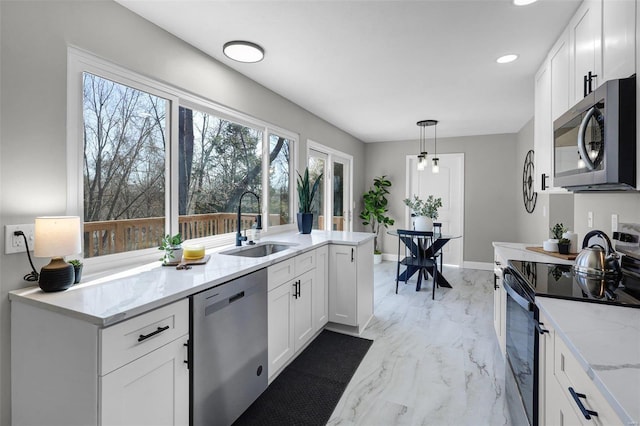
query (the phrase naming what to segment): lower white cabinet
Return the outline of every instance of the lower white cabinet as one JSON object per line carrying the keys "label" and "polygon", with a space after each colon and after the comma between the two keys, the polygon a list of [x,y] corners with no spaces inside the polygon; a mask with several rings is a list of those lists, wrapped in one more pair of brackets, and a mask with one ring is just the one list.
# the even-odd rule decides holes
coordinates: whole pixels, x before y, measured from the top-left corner
{"label": "lower white cabinet", "polygon": [[327,275],[326,271],[328,255],[328,248],[324,247],[307,252],[269,267],[268,272],[269,279],[268,288],[268,344],[269,378],[272,379],[291,360],[295,353],[302,349],[310,340],[326,323],[327,311]]}
{"label": "lower white cabinet", "polygon": [[541,327],[549,332],[540,335],[539,390],[540,411],[539,412],[540,424],[551,425],[619,425],[623,424],[621,420],[564,342],[541,312],[540,319]]}
{"label": "lower white cabinet", "polygon": [[101,409],[100,416],[102,425],[134,425],[138,426],[183,425],[188,424],[189,414],[189,374],[185,364],[187,347],[185,345],[187,341],[186,336],[170,343],[100,378],[101,396]]}
{"label": "lower white cabinet", "polygon": [[360,334],[366,326],[373,314],[373,239],[359,246],[331,244],[329,251],[330,255],[329,266],[329,323],[351,327],[345,330]]}
{"label": "lower white cabinet", "polygon": [[12,302],[12,423],[16,425],[148,425],[184,425],[189,423],[189,377],[187,355],[189,314],[188,299],[179,301],[105,328],[71,317],[20,302]]}
{"label": "lower white cabinet", "polygon": [[506,351],[506,293],[503,287],[503,275],[502,277],[503,268],[507,266],[506,260],[501,255],[497,248],[494,251],[494,307],[494,327],[502,356],[505,357]]}

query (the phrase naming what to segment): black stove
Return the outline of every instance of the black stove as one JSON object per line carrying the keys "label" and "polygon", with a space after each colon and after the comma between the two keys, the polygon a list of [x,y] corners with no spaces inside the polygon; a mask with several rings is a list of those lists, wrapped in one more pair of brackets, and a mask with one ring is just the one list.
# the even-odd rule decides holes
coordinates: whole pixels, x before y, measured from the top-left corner
{"label": "black stove", "polygon": [[530,300],[534,300],[536,296],[540,296],[564,299],[625,306],[640,308],[640,290],[623,284],[625,279],[617,285],[613,285],[604,292],[605,296],[601,298],[597,298],[585,292],[574,278],[571,269],[571,265],[553,264],[512,260],[508,262],[522,280],[528,284],[528,288],[524,289],[528,294]]}

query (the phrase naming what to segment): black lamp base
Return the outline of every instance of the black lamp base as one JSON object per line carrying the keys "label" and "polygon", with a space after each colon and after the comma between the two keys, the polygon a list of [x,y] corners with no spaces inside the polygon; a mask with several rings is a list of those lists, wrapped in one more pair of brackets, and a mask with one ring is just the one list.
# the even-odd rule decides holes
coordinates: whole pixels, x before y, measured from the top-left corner
{"label": "black lamp base", "polygon": [[74,284],[75,276],[74,266],[66,262],[61,258],[53,258],[50,263],[42,268],[39,277],[39,287],[45,292],[54,292],[66,290]]}

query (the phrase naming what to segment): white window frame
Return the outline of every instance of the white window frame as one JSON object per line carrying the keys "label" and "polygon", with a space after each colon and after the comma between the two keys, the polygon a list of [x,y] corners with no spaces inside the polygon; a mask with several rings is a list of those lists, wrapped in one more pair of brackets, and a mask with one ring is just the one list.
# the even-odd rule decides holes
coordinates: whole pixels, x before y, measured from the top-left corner
{"label": "white window frame", "polygon": [[[98,76],[168,100],[170,105],[167,111],[168,159],[165,164],[169,195],[165,203],[165,228],[167,233],[178,233],[178,185],[176,184],[178,164],[178,111],[180,106],[208,113],[217,117],[261,131],[263,135],[263,144],[261,212],[268,219],[268,204],[269,186],[268,182],[269,134],[275,134],[292,141],[290,148],[290,224],[269,227],[268,220],[263,221],[264,234],[295,230],[295,212],[297,208],[295,185],[295,170],[297,170],[297,152],[299,144],[299,134],[279,127],[188,92],[134,72],[112,63],[74,46],[68,46],[67,53],[67,204],[66,214],[83,217],[83,160],[83,73],[87,72]],[[114,263],[124,266],[129,266],[157,260],[159,251],[153,248],[88,258],[83,261],[89,272],[99,272],[113,267]],[[230,233],[197,239],[208,248],[215,248],[233,243],[235,236]]]}

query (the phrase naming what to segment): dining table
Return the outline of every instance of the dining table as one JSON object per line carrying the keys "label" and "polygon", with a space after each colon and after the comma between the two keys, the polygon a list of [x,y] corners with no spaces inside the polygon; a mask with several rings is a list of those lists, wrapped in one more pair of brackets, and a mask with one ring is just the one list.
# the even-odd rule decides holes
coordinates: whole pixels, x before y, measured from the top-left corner
{"label": "dining table", "polygon": [[[433,243],[428,247],[422,247],[425,257],[431,257],[445,246],[450,240],[454,239],[461,238],[461,235],[456,235],[440,233],[433,233]],[[399,281],[406,281],[414,275],[420,268],[408,264],[406,270],[401,273],[398,278]],[[441,287],[453,288],[440,270],[437,275],[437,285]],[[419,248],[410,241],[402,241],[410,252],[412,256],[417,257],[418,255],[417,251]],[[390,230],[386,233],[393,236],[398,236],[397,230]],[[420,290],[420,279],[416,291]],[[427,270],[430,276],[434,276],[431,271]],[[400,238],[404,240],[408,238]]]}

